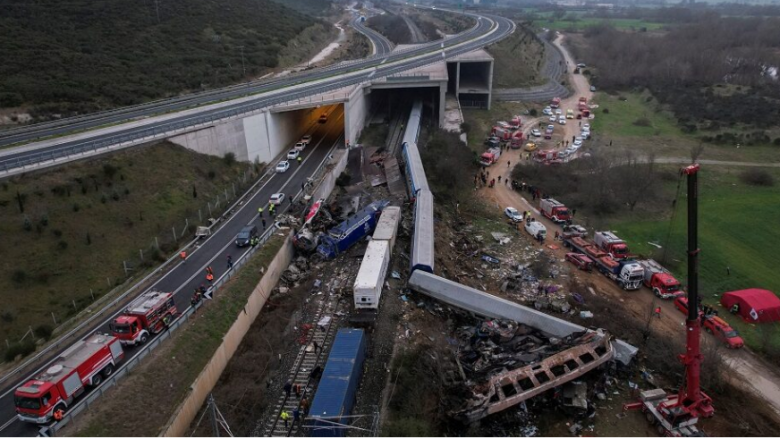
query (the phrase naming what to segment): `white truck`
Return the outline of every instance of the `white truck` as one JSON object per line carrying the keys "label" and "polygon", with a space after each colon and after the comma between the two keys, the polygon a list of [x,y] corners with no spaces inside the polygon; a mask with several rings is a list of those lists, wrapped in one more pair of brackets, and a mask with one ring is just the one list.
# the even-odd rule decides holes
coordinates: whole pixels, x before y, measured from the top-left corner
{"label": "white truck", "polygon": [[355,281],[353,289],[354,304],[356,309],[377,309],[380,301],[382,290],[386,277],[390,259],[390,243],[386,240],[372,240],[368,245],[357,275]]}
{"label": "white truck", "polygon": [[547,231],[545,226],[540,222],[532,219],[531,221],[526,223],[524,227],[527,233],[536,238],[541,234],[543,238],[546,238]]}

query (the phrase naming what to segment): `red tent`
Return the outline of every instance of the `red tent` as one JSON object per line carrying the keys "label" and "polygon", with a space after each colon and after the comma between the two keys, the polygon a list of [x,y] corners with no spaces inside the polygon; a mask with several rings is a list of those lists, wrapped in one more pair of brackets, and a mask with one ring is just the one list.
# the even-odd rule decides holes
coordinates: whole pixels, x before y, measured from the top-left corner
{"label": "red tent", "polygon": [[746,321],[751,323],[780,321],[780,298],[770,291],[766,290],[754,288],[724,293],[721,298],[721,302],[729,311],[736,304],[740,305],[737,313]]}

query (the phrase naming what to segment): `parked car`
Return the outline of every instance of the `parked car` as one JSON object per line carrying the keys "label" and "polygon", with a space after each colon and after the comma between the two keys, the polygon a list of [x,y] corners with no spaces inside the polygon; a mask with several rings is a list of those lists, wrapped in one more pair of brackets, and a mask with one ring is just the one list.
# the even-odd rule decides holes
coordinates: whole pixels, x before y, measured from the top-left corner
{"label": "parked car", "polygon": [[580,68],[584,68],[587,67],[585,63],[578,63],[576,66]]}
{"label": "parked car", "polygon": [[291,150],[287,152],[287,159],[290,160],[296,160],[298,157],[300,153],[298,150],[294,149]]}
{"label": "parked car", "polygon": [[565,255],[565,259],[570,262],[574,265],[580,270],[587,271],[592,271],[593,266],[594,262],[591,258],[584,254],[574,252],[570,252]]}
{"label": "parked car", "polygon": [[596,92],[596,88],[595,86],[591,86],[590,89],[591,92]]}
{"label": "parked car", "polygon": [[548,116],[553,114],[552,111],[551,107],[547,106],[549,107],[545,107],[542,112],[543,112],[544,115],[548,115]]}
{"label": "parked car", "polygon": [[246,246],[250,244],[252,239],[258,236],[258,230],[257,226],[253,225],[249,225],[242,228],[241,231],[237,234],[235,242],[236,246],[241,247]]}
{"label": "parked car", "polygon": [[536,143],[532,142],[528,142],[525,146],[524,149],[525,151],[529,151],[529,152],[533,151],[537,149],[537,147]]}
{"label": "parked car", "polygon": [[278,163],[275,168],[275,172],[279,173],[283,173],[287,171],[288,170],[290,166],[289,162],[285,160]]}
{"label": "parked car", "polygon": [[554,131],[555,126],[553,124],[549,124],[546,128],[547,131],[552,132]]}
{"label": "parked car", "polygon": [[582,125],[582,130],[589,130],[591,129],[591,125],[589,123],[585,123],[583,124]]}
{"label": "parked car", "polygon": [[516,209],[513,207],[507,207],[505,210],[505,214],[508,218],[514,222],[519,222],[523,220],[521,213]]}
{"label": "parked car", "polygon": [[323,124],[327,122],[328,120],[328,115],[324,113],[319,117],[318,122],[321,124]]}
{"label": "parked car", "polygon": [[542,134],[540,130],[535,128],[531,131],[531,135],[535,137],[541,137]]}
{"label": "parked car", "polygon": [[566,120],[565,116],[559,116],[558,123],[562,125],[564,125],[566,124]]}
{"label": "parked car", "polygon": [[552,114],[549,119],[549,121],[553,123],[556,122],[558,117],[554,114]]}
{"label": "parked car", "polygon": [[300,143],[304,143],[305,145],[309,145],[312,139],[312,136],[307,134],[307,135],[302,136]]}
{"label": "parked car", "polygon": [[558,108],[555,110],[555,114],[559,116],[563,114],[562,109]]}
{"label": "parked car", "polygon": [[574,113],[572,109],[568,109],[566,113],[566,118],[569,119],[573,119],[574,117]]}
{"label": "parked car", "polygon": [[297,142],[294,147],[293,149],[297,151],[302,152],[305,148],[307,146],[305,143],[301,142]]}
{"label": "parked car", "polygon": [[581,137],[576,137],[572,145],[578,147],[582,146],[583,140]]}
{"label": "parked car", "polygon": [[[726,344],[728,348],[737,349],[743,347],[744,343],[743,339],[739,336],[738,332],[731,327],[726,321],[716,315],[710,314],[705,317],[703,311],[699,309],[699,315],[703,320],[703,325],[706,332],[714,335],[717,339]],[[687,316],[688,310],[688,304],[687,297],[679,297],[674,300],[675,307],[681,312]]]}
{"label": "parked car", "polygon": [[285,194],[283,193],[274,193],[276,194],[272,194],[269,200],[269,204],[280,205],[285,199]]}

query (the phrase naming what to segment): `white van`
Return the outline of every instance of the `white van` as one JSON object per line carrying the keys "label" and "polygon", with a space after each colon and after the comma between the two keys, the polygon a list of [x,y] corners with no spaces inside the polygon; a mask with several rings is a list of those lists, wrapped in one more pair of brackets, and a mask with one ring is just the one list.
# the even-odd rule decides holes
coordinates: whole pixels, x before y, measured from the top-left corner
{"label": "white van", "polygon": [[525,224],[525,229],[532,237],[536,238],[540,233],[545,239],[547,231],[545,226],[541,222],[537,221],[530,221]]}

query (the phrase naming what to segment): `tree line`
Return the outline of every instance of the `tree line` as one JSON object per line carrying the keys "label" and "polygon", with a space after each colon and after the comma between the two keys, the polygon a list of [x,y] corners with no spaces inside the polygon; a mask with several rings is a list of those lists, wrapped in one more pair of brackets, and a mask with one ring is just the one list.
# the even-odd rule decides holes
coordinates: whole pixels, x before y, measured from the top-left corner
{"label": "tree line", "polygon": [[27,106],[35,117],[44,118],[53,113],[67,115],[138,103],[184,92],[228,85],[260,74],[276,65],[288,42],[304,29],[313,24],[312,18],[271,0],[233,0],[228,3],[212,0],[140,0],[133,2],[118,0],[38,0],[32,1],[0,0],[0,30],[0,108]]}

